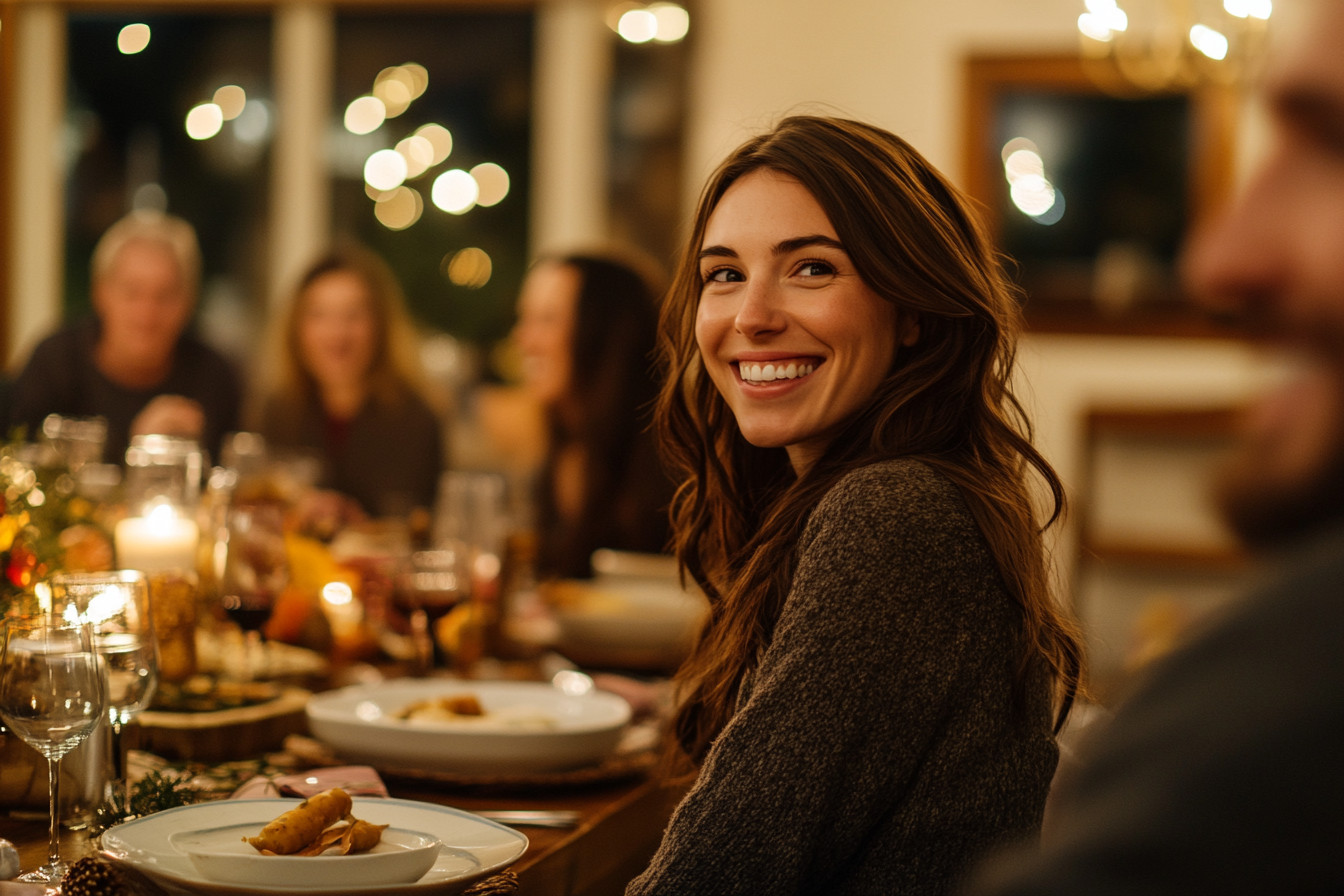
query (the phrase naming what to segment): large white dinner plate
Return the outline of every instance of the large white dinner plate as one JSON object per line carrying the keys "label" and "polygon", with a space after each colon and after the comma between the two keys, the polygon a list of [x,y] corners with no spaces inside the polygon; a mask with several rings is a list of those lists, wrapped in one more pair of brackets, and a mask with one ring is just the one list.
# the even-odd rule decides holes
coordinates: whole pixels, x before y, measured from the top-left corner
{"label": "large white dinner plate", "polygon": [[368,822],[421,832],[441,839],[443,846],[434,865],[417,883],[339,888],[313,886],[301,880],[275,881],[267,887],[210,882],[195,869],[187,855],[169,842],[172,835],[242,825],[255,825],[257,830],[299,802],[295,800],[225,800],[168,810],[113,827],[102,835],[103,853],[116,860],[123,861],[150,877],[173,894],[207,894],[211,896],[295,896],[302,893],[322,893],[337,896],[447,896],[462,891],[474,881],[497,872],[518,859],[528,847],[528,839],[519,832],[463,811],[418,801],[356,797],[352,814]]}
{"label": "large white dinner plate", "polygon": [[[597,764],[614,750],[631,713],[628,703],[614,694],[598,691],[573,696],[541,682],[486,682],[419,679],[360,685],[316,695],[309,701],[307,712],[311,734],[333,747],[342,758],[384,768],[407,767],[428,770],[467,773],[519,774],[557,771]],[[487,713],[485,722],[409,722],[396,718],[397,712],[418,701],[456,695],[474,695]],[[544,730],[488,723],[493,712],[504,718],[533,715],[549,720],[552,726]]]}

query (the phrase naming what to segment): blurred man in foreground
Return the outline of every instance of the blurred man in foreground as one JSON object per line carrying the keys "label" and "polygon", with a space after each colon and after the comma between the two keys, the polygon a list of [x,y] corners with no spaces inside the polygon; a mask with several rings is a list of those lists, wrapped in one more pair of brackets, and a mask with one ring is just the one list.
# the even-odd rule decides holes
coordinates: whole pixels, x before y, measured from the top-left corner
{"label": "blurred man in foreground", "polygon": [[1243,603],[1158,668],[1116,715],[1062,799],[1053,834],[1037,855],[1016,857],[988,869],[975,894],[1277,894],[1344,893],[1344,523],[1344,1],[1317,2],[1314,27],[1296,53],[1283,57],[1267,88],[1276,142],[1235,207],[1198,237],[1186,261],[1190,283],[1212,308],[1244,318],[1249,330],[1295,353],[1302,362],[1297,378],[1261,401],[1248,422],[1242,453],[1224,480],[1221,497],[1227,516],[1249,545],[1270,555],[1274,575]]}
{"label": "blurred man in foreground", "polygon": [[93,255],[92,298],[96,320],[70,326],[41,342],[13,386],[11,423],[27,425],[29,439],[35,438],[47,414],[83,417],[101,415],[109,421],[103,459],[121,463],[131,435],[158,433],[194,438],[217,455],[222,434],[237,427],[240,391],[235,374],[223,358],[185,331],[192,315],[200,272],[200,255],[193,228],[182,219],[157,213],[135,212],[114,224],[102,237]]}

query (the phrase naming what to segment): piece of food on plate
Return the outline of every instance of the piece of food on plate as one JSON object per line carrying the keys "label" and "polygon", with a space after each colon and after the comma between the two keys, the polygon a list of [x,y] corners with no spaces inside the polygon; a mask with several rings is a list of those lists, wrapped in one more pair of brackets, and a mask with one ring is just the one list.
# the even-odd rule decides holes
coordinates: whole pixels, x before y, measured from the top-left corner
{"label": "piece of food on plate", "polygon": [[299,806],[286,812],[265,826],[257,837],[245,838],[248,843],[258,850],[271,852],[278,855],[288,855],[300,852],[317,840],[325,829],[350,814],[353,804],[348,794],[340,788],[334,788],[304,800]]}
{"label": "piece of food on plate", "polygon": [[404,720],[419,719],[452,719],[456,717],[483,717],[487,714],[476,696],[469,694],[457,694],[448,696],[417,701],[408,705],[395,714],[396,718]]}

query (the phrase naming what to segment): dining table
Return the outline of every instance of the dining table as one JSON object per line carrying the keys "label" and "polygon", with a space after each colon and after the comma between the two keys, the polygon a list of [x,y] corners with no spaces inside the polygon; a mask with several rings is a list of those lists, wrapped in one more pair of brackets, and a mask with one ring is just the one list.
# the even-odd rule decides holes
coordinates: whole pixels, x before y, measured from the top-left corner
{"label": "dining table", "polygon": [[[573,824],[567,827],[517,826],[529,839],[529,848],[510,870],[517,874],[518,896],[603,896],[624,893],[625,885],[646,867],[685,788],[646,778],[559,791],[501,795],[457,793],[394,781],[387,783],[390,797],[423,801],[470,811],[558,811],[575,813]],[[48,823],[45,814],[26,817],[0,816],[0,837],[15,844],[25,871],[46,861]],[[98,841],[86,829],[62,833],[62,856],[69,862],[98,852]]]}

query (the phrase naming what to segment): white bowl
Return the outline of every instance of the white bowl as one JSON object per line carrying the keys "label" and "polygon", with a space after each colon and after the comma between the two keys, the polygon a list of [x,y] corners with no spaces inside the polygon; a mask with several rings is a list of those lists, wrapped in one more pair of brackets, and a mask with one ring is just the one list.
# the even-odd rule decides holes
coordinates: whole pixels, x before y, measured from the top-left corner
{"label": "white bowl", "polygon": [[708,608],[707,600],[696,590],[684,591],[677,580],[629,578],[605,576],[590,582],[573,582],[570,587],[578,597],[556,607],[555,615],[559,628],[558,649],[581,664],[600,666],[658,669],[674,669],[688,654]]}
{"label": "white bowl", "polygon": [[[579,696],[565,694],[548,684],[524,682],[470,682],[428,679],[391,681],[372,685],[355,686],[314,696],[306,707],[311,734],[333,747],[342,758],[383,768],[398,767],[469,773],[521,774],[554,771],[596,764],[613,751],[631,714],[629,705],[617,695],[598,691]],[[457,695],[475,696],[488,714],[481,720],[430,722],[400,720],[395,716],[408,705],[418,701]],[[527,719],[545,720],[547,728],[526,724]]]}
{"label": "white bowl", "polygon": [[355,855],[291,856],[267,856],[260,853],[242,838],[257,835],[259,828],[254,824],[175,833],[169,837],[170,846],[187,856],[196,870],[207,879],[225,883],[275,886],[290,882],[310,887],[343,887],[414,883],[424,876],[436,862],[442,844],[439,838],[417,832],[392,828],[383,831],[382,840],[370,851]]}

